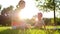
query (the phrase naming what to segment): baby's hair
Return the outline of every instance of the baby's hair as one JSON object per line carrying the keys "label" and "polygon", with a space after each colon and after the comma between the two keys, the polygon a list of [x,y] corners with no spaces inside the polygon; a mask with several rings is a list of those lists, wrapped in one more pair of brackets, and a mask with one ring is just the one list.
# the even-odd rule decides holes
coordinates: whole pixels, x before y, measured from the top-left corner
{"label": "baby's hair", "polygon": [[38,13],[38,16],[43,16],[43,14],[42,13]]}

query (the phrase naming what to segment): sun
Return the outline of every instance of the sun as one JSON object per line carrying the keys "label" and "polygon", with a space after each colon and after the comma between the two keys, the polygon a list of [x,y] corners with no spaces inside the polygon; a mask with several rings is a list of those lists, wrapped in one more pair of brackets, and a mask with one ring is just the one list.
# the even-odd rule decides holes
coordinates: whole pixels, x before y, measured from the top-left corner
{"label": "sun", "polygon": [[38,11],[36,8],[32,7],[26,7],[20,11],[19,14],[20,19],[30,19],[39,12]]}
{"label": "sun", "polygon": [[20,11],[19,14],[20,19],[28,19],[26,18],[31,19],[32,18],[32,14],[30,14],[31,12],[27,10],[29,9],[25,10],[27,9],[24,10],[24,9]]}
{"label": "sun", "polygon": [[[27,8],[23,9],[19,12],[19,14],[20,19],[31,19],[36,13],[37,12],[33,13],[35,11],[31,10],[30,10]],[[35,10],[35,9],[34,8],[34,10]]]}

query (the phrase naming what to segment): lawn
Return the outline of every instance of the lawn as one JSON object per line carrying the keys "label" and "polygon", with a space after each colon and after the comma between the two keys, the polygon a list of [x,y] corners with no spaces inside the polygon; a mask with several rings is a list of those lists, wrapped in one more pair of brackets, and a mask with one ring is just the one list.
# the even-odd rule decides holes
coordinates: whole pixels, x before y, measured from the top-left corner
{"label": "lawn", "polygon": [[[28,29],[24,31],[23,31],[20,29],[11,29],[11,27],[0,27],[0,34],[60,34],[60,30],[56,29],[57,30],[46,29],[48,30],[40,29]],[[52,26],[51,27],[52,29]],[[48,28],[48,27],[47,26],[47,28]],[[49,26],[49,28],[50,28],[50,27]]]}

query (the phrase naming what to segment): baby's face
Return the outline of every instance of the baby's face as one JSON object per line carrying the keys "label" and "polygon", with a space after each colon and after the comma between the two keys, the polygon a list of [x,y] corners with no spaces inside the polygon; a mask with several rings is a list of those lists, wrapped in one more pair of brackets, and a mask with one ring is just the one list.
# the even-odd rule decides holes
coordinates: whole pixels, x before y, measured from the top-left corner
{"label": "baby's face", "polygon": [[42,16],[41,12],[39,15],[38,13],[38,20],[41,20]]}
{"label": "baby's face", "polygon": [[42,16],[38,16],[38,20],[41,20]]}

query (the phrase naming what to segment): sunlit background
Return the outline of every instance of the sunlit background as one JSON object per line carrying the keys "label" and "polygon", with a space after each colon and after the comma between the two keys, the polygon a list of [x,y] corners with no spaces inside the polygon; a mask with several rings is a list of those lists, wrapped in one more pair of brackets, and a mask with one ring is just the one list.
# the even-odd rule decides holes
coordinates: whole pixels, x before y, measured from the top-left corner
{"label": "sunlit background", "polygon": [[[18,14],[20,14],[20,18],[24,19],[28,18],[31,19],[35,14],[36,16],[38,12],[42,12],[43,13],[43,17],[46,18],[53,18],[53,11],[49,12],[44,12],[40,10],[38,10],[37,6],[36,8],[35,0],[24,0],[26,3],[25,8],[21,10],[22,11]],[[13,7],[16,8],[16,6],[20,0],[0,0],[0,4],[2,5],[2,8],[6,7],[5,8],[11,5],[15,6]],[[45,1],[43,0],[42,0],[43,2]]]}

